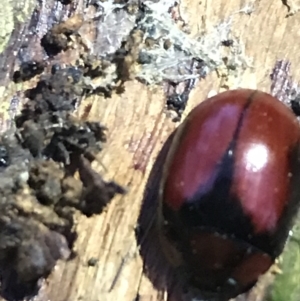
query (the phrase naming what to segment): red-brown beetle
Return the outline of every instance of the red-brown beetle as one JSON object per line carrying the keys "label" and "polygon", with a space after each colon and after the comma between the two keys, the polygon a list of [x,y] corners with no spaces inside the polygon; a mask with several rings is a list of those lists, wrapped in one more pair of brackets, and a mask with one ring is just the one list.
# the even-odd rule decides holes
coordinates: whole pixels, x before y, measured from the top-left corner
{"label": "red-brown beetle", "polygon": [[257,281],[259,276],[266,272],[283,249],[294,217],[300,204],[300,130],[298,122],[291,110],[269,94],[254,90],[242,89],[224,92],[203,102],[193,109],[176,132],[169,151],[164,169],[160,190],[159,220],[158,224],[164,251],[172,264],[176,266],[184,267],[191,276],[192,286],[205,291],[211,291],[228,297],[233,297],[250,289]]}

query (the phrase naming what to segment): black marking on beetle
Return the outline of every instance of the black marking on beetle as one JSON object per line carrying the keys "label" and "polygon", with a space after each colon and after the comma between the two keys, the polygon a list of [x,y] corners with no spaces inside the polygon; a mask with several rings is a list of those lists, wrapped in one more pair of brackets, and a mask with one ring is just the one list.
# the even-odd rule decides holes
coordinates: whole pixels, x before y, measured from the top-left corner
{"label": "black marking on beetle", "polygon": [[[264,232],[259,235],[254,233],[251,218],[245,214],[238,198],[230,192],[234,170],[234,151],[245,116],[249,108],[255,99],[255,91],[249,98],[243,109],[237,124],[235,132],[226,152],[222,159],[218,169],[217,176],[212,186],[208,192],[204,194],[199,193],[200,189],[190,200],[185,200],[179,211],[174,212],[163,202],[163,213],[164,219],[168,222],[165,228],[166,236],[177,245],[179,251],[186,254],[189,250],[185,246],[189,245],[188,238],[189,234],[200,229],[226,236],[226,237],[245,242],[270,255],[273,260],[283,251],[289,228],[292,222],[291,216],[292,216],[299,198],[299,193],[290,196],[290,200],[287,204],[294,204],[285,208],[281,218],[279,224],[275,233]],[[291,156],[299,156],[300,151],[299,147],[294,147],[291,151]],[[300,163],[298,159],[296,166],[291,167],[292,174],[297,174],[296,170],[300,168]],[[293,177],[291,181],[296,182],[300,180]],[[179,236],[181,241],[177,240]],[[222,211],[220,210],[221,205]]]}
{"label": "black marking on beetle", "polygon": [[[273,236],[269,233],[263,233],[260,235],[253,235],[254,231],[252,224],[251,217],[247,216],[244,211],[237,196],[233,195],[231,192],[232,181],[234,173],[235,157],[235,150],[245,117],[251,105],[255,99],[256,91],[249,96],[246,102],[238,120],[233,136],[223,157],[220,164],[216,168],[216,177],[208,191],[203,192],[204,186],[199,187],[197,191],[192,198],[184,201],[182,206],[179,211],[175,212],[168,207],[164,202],[163,205],[163,213],[164,219],[169,222],[166,230],[168,237],[177,244],[176,237],[184,238],[189,237],[188,233],[197,229],[204,228],[229,237],[243,241],[257,247],[261,250],[269,254],[273,258],[277,257],[279,251],[274,249]],[[188,251],[185,248],[184,252]]]}
{"label": "black marking on beetle", "polygon": [[[243,210],[238,201],[230,192],[234,173],[235,157],[234,155],[239,135],[247,112],[254,99],[255,91],[249,97],[243,108],[235,129],[233,136],[223,157],[220,164],[216,165],[214,174],[216,176],[208,192],[203,192],[204,187],[207,184],[202,185],[191,199],[185,201],[181,210],[183,215],[182,217],[190,227],[199,227],[199,221],[201,221],[201,226],[215,228],[219,231],[221,229],[227,233],[234,233],[240,238],[247,240],[247,236],[253,231],[251,224],[251,220],[245,220]],[[193,223],[190,219],[191,212],[195,214]],[[222,205],[223,210],[221,212],[217,209]],[[224,224],[228,226],[224,230]],[[238,223],[241,227],[236,227]]]}

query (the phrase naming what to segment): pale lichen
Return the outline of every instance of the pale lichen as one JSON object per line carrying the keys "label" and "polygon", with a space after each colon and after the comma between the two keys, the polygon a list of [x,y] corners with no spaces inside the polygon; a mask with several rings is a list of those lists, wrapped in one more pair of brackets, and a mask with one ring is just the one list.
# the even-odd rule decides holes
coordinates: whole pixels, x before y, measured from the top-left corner
{"label": "pale lichen", "polygon": [[24,22],[31,14],[36,4],[36,0],[23,0],[19,1],[9,0],[1,0],[0,21],[0,55],[4,51],[12,33],[15,27],[16,22]]}
{"label": "pale lichen", "polygon": [[[145,8],[144,17],[138,21],[137,26],[145,32],[144,37],[144,42],[150,38],[156,41],[155,45],[149,48],[143,47],[143,53],[152,58],[151,63],[143,65],[137,77],[150,84],[155,84],[165,80],[175,82],[179,82],[200,76],[191,74],[191,62],[196,59],[203,62],[203,67],[200,75],[202,76],[222,66],[227,66],[232,70],[243,69],[249,66],[249,59],[245,56],[243,43],[232,36],[231,30],[232,16],[213,28],[213,30],[203,35],[196,37],[192,37],[177,26],[169,12],[170,7],[174,1],[160,1],[156,3],[149,1],[144,2]],[[232,39],[233,44],[229,51],[225,52],[221,42]],[[165,41],[169,41],[169,46],[166,50]]]}

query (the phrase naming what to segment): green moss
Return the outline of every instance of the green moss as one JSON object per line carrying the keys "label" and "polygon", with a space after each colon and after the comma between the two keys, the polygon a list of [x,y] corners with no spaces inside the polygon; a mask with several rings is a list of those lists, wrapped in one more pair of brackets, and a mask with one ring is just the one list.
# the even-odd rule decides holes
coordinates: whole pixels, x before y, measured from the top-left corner
{"label": "green moss", "polygon": [[282,271],[282,273],[276,276],[274,284],[272,286],[268,300],[269,301],[300,301],[300,215],[297,220],[297,224],[293,227],[293,234],[290,238],[287,244],[284,252],[279,261],[279,266]]}

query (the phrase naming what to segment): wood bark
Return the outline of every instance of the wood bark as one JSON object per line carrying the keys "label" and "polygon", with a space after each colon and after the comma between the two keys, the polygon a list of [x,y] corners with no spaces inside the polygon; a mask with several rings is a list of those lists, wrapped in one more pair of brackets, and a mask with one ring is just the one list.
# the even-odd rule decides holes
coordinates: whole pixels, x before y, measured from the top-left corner
{"label": "wood bark", "polygon": [[[156,188],[165,154],[161,150],[166,141],[177,125],[171,119],[166,109],[163,89],[159,86],[147,86],[135,80],[125,82],[125,91],[121,94],[113,94],[110,99],[94,95],[83,99],[76,115],[95,121],[99,121],[108,127],[108,140],[98,162],[94,166],[98,171],[128,188],[127,195],[115,197],[102,214],[88,218],[83,216],[78,217],[77,231],[79,235],[75,244],[76,258],[66,262],[59,262],[53,272],[44,282],[35,300],[76,301],[100,301],[111,300],[134,301],[179,300],[175,288],[170,284],[173,280],[170,270],[159,256],[159,245],[155,246],[156,238],[151,236],[151,232],[141,241],[145,245],[140,252],[137,246],[136,231],[147,231],[146,225],[151,224],[156,196]],[[181,0],[180,10],[190,29],[190,35],[195,36],[201,30],[209,31],[227,17],[233,14],[233,34],[245,44],[245,54],[252,59],[252,65],[230,84],[230,88],[243,87],[270,91],[270,74],[277,59],[287,58],[292,64],[292,73],[295,78],[300,78],[299,61],[299,37],[300,13],[286,18],[289,9],[280,1],[259,0],[251,3],[235,0],[217,0],[213,1]],[[26,88],[35,86],[35,79],[18,85],[12,82],[12,74],[18,67],[23,56],[30,54],[37,59],[44,59],[44,54],[40,44],[40,39],[53,24],[75,14],[83,14],[88,0],[76,0],[68,5],[63,5],[58,1],[52,0],[48,1],[44,0],[37,1],[40,9],[36,21],[33,16],[35,4],[25,0],[23,5],[29,10],[19,18],[21,7],[13,7],[12,1],[6,0],[4,5],[8,14],[13,14],[14,29],[6,34],[8,38],[0,57],[1,122],[3,131],[10,126],[12,118],[21,107],[25,100],[23,92]],[[222,90],[222,79],[215,73],[211,73],[197,84],[190,96],[184,116],[213,90],[217,92]],[[62,53],[51,59],[51,62],[68,63],[76,59],[67,53]],[[262,300],[258,293],[252,293],[237,300]],[[253,4],[254,11],[250,14],[239,12],[246,4]],[[95,266],[89,266],[88,261],[92,258],[98,259]],[[92,41],[94,32],[89,28],[87,35]],[[166,282],[169,288],[169,298],[164,290]],[[19,49],[27,45],[22,54]]]}

